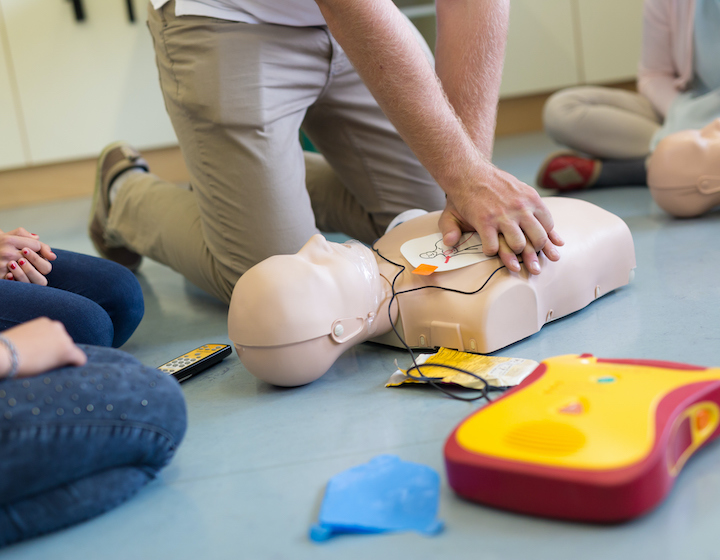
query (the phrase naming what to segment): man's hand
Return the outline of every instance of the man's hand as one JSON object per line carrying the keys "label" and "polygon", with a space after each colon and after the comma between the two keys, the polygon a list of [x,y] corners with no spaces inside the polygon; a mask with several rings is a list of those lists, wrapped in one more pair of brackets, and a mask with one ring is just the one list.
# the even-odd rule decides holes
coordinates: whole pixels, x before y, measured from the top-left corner
{"label": "man's hand", "polygon": [[536,191],[509,174],[487,163],[485,176],[476,177],[474,182],[454,188],[448,196],[447,205],[440,218],[439,223],[445,245],[453,246],[458,242],[463,231],[477,231],[481,237],[484,254],[491,256],[497,254],[508,269],[518,272],[521,268],[516,255],[520,255],[529,272],[537,275],[541,272],[537,254],[541,249],[548,259],[556,261],[561,257],[555,246],[564,245],[560,235],[555,231],[552,216]]}
{"label": "man's hand", "polygon": [[0,271],[7,271],[2,278],[41,285],[48,285],[45,277],[52,269],[51,261],[57,258],[48,245],[39,241],[38,235],[30,233],[23,228],[18,228],[12,231],[5,233],[0,230]]}

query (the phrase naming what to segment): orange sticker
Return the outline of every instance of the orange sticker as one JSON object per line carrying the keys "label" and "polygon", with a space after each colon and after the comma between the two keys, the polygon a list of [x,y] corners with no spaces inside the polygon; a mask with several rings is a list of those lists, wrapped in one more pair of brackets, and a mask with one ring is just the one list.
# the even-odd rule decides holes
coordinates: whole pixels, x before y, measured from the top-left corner
{"label": "orange sticker", "polygon": [[422,275],[426,276],[431,274],[439,267],[432,265],[425,264],[421,264],[411,272],[414,274]]}

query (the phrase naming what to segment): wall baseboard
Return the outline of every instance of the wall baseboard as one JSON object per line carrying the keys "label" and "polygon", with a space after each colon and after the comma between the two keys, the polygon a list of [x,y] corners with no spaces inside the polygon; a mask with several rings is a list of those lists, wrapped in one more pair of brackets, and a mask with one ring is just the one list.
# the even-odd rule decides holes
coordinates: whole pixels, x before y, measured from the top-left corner
{"label": "wall baseboard", "polygon": [[[66,199],[91,196],[93,192],[96,172],[96,158],[38,166],[33,166],[0,172],[0,208],[5,209]],[[189,176],[178,146],[154,150],[143,151],[143,155],[147,160],[153,173],[170,181],[180,183],[188,183]]]}

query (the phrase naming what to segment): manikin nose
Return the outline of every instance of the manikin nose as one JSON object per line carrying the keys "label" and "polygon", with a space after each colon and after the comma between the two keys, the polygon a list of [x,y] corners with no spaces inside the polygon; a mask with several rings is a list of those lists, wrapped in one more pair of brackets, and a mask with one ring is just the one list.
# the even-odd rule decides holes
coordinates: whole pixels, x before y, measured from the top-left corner
{"label": "manikin nose", "polygon": [[320,234],[314,234],[298,252],[298,255],[308,261],[313,262],[315,258],[325,256],[333,252],[327,240]]}
{"label": "manikin nose", "polygon": [[315,251],[328,252],[332,252],[329,242],[320,234],[314,234],[309,240],[306,245],[309,249]]}

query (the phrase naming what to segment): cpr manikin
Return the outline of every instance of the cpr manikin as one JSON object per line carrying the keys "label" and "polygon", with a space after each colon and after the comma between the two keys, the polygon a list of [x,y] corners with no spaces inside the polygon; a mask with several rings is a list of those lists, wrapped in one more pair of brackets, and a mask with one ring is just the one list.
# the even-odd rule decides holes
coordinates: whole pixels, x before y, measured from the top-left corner
{"label": "cpr manikin", "polygon": [[688,130],[675,133],[664,138],[657,146],[648,162],[648,185],[655,202],[667,212],[678,217],[692,217],[700,215],[720,204],[720,119],[716,119],[701,130]]}
{"label": "cpr manikin", "polygon": [[[255,376],[275,385],[290,386],[305,384],[323,375],[344,351],[369,339],[397,346],[402,345],[392,330],[388,309],[392,294],[391,283],[401,269],[358,242],[332,243],[317,234],[295,255],[272,256],[247,271],[235,285],[229,312],[229,335],[245,367]],[[431,349],[439,346],[481,353],[489,353],[536,333],[544,324],[583,308],[595,299],[627,283],[635,266],[634,246],[629,229],[620,218],[583,200],[548,197],[545,201],[554,218],[556,228],[565,241],[559,262],[552,262],[540,252],[541,274],[534,276],[523,268],[518,274],[502,267],[480,292],[470,296],[437,289],[424,289],[398,295],[389,313],[400,334],[410,347]],[[438,232],[438,213],[429,214],[402,223],[377,241],[375,247],[387,260],[406,266],[395,283],[396,293],[422,286],[440,286],[468,292],[477,290],[502,263],[497,257],[465,267],[424,276],[412,273],[413,267],[401,256],[400,247],[407,241]]]}

